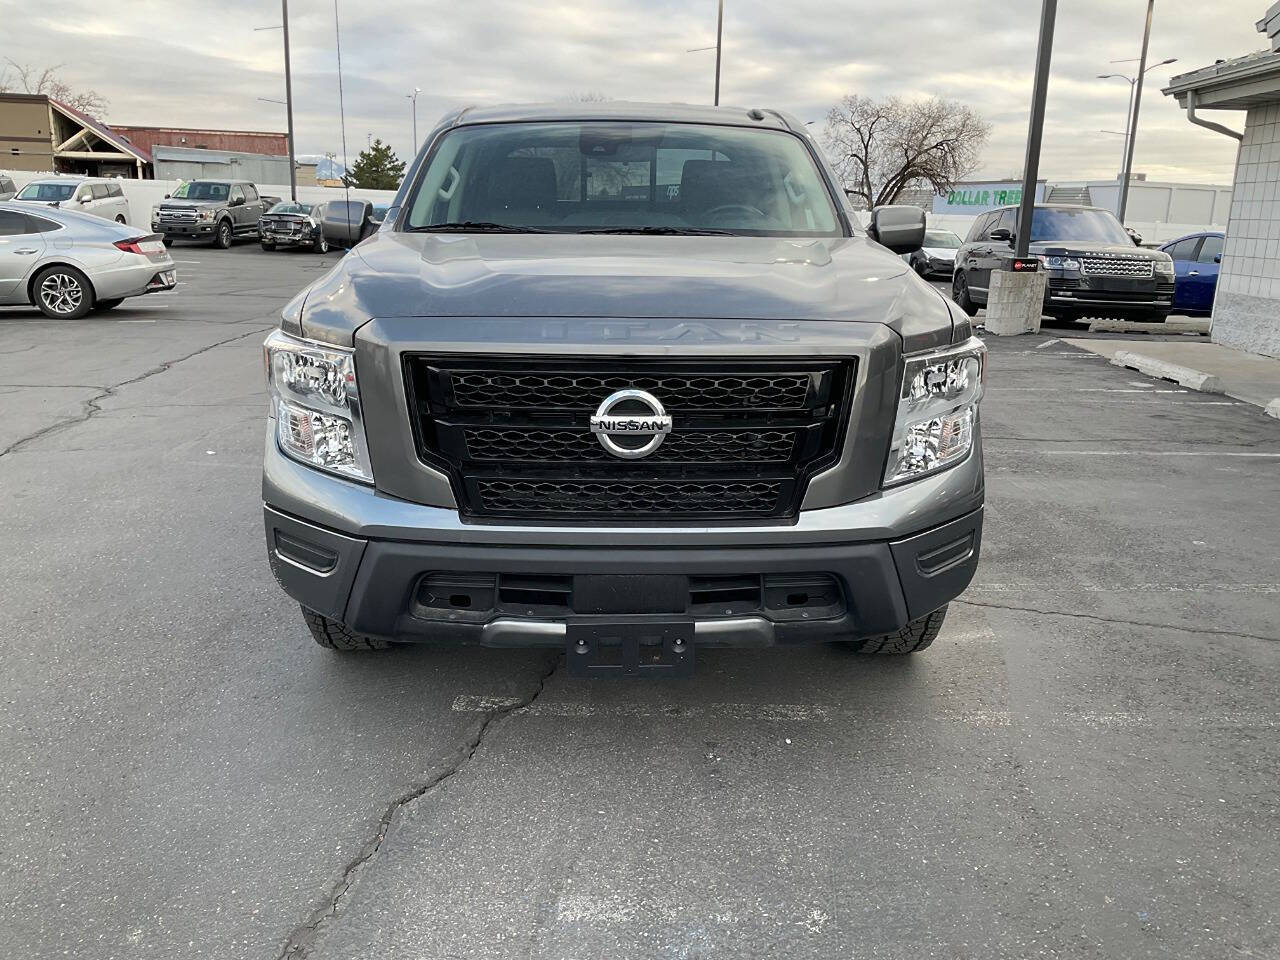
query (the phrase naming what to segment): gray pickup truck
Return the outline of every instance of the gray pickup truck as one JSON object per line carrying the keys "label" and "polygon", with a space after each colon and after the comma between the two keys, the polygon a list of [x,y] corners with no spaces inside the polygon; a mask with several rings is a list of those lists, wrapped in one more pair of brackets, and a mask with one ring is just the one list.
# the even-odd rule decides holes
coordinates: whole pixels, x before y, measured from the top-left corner
{"label": "gray pickup truck", "polygon": [[195,180],[183,184],[151,210],[151,230],[162,235],[167,246],[179,237],[211,241],[214,246],[223,249],[229,248],[236,237],[257,237],[259,220],[265,211],[280,201],[279,197],[261,196],[253,182],[232,180]]}
{"label": "gray pickup truck", "polygon": [[895,255],[920,247],[925,223],[919,208],[880,207],[860,230],[833,174],[803,125],[779,112],[675,105],[573,104],[470,109],[448,116],[430,136],[379,229],[291,302],[265,345],[271,406],[263,487],[268,554],[274,574],[321,645],[347,651],[410,641],[563,649],[572,674],[689,673],[698,649],[839,642],[862,653],[907,653],[924,649],[938,633],[948,603],[968,586],[980,553],[984,491],[978,412],[987,355],[964,313]]}

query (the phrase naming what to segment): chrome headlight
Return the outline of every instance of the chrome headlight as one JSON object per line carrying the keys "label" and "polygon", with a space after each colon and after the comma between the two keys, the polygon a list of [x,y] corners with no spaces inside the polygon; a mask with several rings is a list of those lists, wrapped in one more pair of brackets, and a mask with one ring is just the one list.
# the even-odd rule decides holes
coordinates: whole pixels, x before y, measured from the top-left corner
{"label": "chrome headlight", "polygon": [[1159,259],[1154,261],[1153,269],[1156,274],[1168,277],[1173,277],[1175,273],[1175,268],[1172,259]]}
{"label": "chrome headlight", "polygon": [[272,414],[275,418],[277,443],[282,451],[294,459],[313,467],[366,483],[373,483],[373,478],[364,429],[352,350],[300,340],[278,330],[270,334],[263,345]]}
{"label": "chrome headlight", "polygon": [[958,463],[971,451],[978,407],[985,381],[986,347],[979,339],[973,337],[964,344],[939,351],[907,357],[899,398],[895,427],[884,478],[886,486],[910,481]]}
{"label": "chrome headlight", "polygon": [[1051,256],[1040,255],[1037,257],[1046,268],[1053,269],[1060,269],[1070,271],[1079,270],[1081,265],[1080,260],[1076,258],[1059,256],[1055,255]]}
{"label": "chrome headlight", "polygon": [[213,219],[214,211],[207,209],[199,209],[196,215],[199,220],[208,221]]}

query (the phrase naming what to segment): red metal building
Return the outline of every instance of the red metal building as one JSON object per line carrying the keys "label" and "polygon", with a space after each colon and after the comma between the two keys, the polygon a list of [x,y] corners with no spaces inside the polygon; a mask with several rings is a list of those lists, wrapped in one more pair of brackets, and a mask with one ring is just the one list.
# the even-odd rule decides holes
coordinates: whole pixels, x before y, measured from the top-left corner
{"label": "red metal building", "polygon": [[288,154],[286,133],[120,125],[114,123],[110,129],[116,134],[123,137],[131,144],[149,153],[157,145],[283,156]]}

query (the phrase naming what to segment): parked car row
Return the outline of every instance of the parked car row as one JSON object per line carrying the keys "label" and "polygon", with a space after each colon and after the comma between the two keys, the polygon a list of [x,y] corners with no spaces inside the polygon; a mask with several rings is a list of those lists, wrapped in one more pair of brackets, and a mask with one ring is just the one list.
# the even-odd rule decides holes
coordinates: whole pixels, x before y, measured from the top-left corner
{"label": "parked car row", "polygon": [[367,200],[335,200],[312,204],[259,194],[255,184],[247,181],[196,180],[184,184],[152,210],[151,226],[167,246],[180,238],[207,241],[217,248],[228,249],[237,238],[257,238],[264,251],[293,246],[303,246],[325,254],[331,246],[351,247],[379,228],[382,219],[377,207]]}

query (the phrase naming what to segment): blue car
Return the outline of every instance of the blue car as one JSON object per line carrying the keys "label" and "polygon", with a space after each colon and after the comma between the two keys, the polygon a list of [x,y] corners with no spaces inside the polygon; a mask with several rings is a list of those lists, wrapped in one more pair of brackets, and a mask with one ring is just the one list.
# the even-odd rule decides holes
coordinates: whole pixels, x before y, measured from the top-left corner
{"label": "blue car", "polygon": [[1172,312],[1176,314],[1208,316],[1212,310],[1224,244],[1224,234],[1219,232],[1204,232],[1188,235],[1163,245],[1160,249],[1170,255],[1175,265],[1175,293]]}

